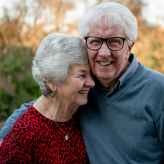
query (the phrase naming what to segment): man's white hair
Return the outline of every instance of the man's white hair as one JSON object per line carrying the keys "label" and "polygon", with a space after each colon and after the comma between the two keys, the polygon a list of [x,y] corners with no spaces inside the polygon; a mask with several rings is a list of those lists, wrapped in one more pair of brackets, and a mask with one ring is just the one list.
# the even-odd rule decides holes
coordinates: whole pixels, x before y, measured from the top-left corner
{"label": "man's white hair", "polygon": [[138,27],[136,18],[127,7],[122,5],[118,3],[112,2],[106,2],[108,3],[103,3],[97,6],[92,10],[86,13],[82,18],[79,24],[78,29],[78,34],[83,38],[87,36],[90,31],[91,26],[93,29],[94,25],[98,25],[100,27],[105,25],[110,28],[114,26],[115,27],[119,28],[123,28],[125,32],[126,37],[128,37],[129,38],[128,43],[130,46],[137,38],[137,31]]}

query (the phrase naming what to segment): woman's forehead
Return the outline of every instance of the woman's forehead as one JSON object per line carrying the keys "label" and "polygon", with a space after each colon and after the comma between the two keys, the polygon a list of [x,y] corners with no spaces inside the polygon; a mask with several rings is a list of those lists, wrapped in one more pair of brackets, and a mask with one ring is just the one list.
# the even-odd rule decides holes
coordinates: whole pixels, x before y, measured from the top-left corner
{"label": "woman's forehead", "polygon": [[71,65],[70,72],[72,74],[78,73],[79,72],[83,73],[87,73],[91,70],[90,69],[88,62],[87,64],[75,64]]}

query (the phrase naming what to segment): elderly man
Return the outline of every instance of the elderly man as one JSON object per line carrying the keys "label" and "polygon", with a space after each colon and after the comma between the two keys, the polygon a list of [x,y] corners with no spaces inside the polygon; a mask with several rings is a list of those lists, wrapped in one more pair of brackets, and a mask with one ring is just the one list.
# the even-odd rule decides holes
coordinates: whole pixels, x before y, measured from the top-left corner
{"label": "elderly man", "polygon": [[[144,164],[155,164],[164,163],[164,88],[164,75],[145,67],[136,60],[135,56],[131,54],[131,50],[137,37],[137,23],[136,19],[130,11],[125,6],[112,2],[108,2],[99,5],[89,12],[84,15],[79,24],[79,34],[86,42],[88,53],[90,66],[94,75],[96,84],[94,88],[92,88],[89,94],[88,104],[79,108],[77,114],[90,162],[93,164],[107,163],[116,164],[136,164],[140,163]],[[0,135],[1,139],[11,130],[9,130],[16,118],[30,106],[31,103],[22,105],[20,109],[15,111],[13,115],[8,120]]]}

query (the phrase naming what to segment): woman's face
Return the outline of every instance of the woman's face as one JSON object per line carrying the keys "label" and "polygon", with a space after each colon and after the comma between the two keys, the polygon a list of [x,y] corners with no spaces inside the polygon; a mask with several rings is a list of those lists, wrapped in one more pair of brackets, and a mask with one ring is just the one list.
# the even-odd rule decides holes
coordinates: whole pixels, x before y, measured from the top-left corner
{"label": "woman's face", "polygon": [[82,64],[71,65],[71,69],[69,72],[69,76],[68,76],[63,84],[59,86],[57,86],[57,89],[56,96],[61,98],[60,99],[64,102],[62,103],[67,103],[73,105],[83,105],[87,103],[88,99],[88,93],[91,87],[93,87],[95,84],[92,78],[90,73],[90,69],[89,64],[81,65]]}

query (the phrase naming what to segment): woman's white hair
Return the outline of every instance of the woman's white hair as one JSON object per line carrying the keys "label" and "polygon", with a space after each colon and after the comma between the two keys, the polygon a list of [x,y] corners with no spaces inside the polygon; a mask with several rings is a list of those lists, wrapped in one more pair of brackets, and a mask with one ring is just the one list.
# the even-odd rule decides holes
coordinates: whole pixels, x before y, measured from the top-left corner
{"label": "woman's white hair", "polygon": [[137,31],[138,27],[136,18],[127,7],[115,2],[106,2],[108,3],[103,3],[97,6],[92,10],[86,13],[82,18],[79,24],[78,29],[78,34],[83,38],[87,36],[90,31],[90,28],[95,26],[93,25],[97,25],[100,27],[105,25],[110,28],[113,26],[119,28],[123,28],[125,32],[126,37],[128,37],[129,38],[128,43],[130,46],[137,38]]}
{"label": "woman's white hair", "polygon": [[86,47],[83,41],[79,37],[75,36],[57,33],[53,33],[46,36],[41,43],[36,53],[33,61],[32,72],[34,78],[38,83],[40,86],[40,90],[43,95],[48,95],[51,91],[47,84],[45,80],[45,76],[51,83],[58,85],[62,84],[64,82],[68,75],[71,65],[76,64],[86,64],[88,63],[88,59]]}

